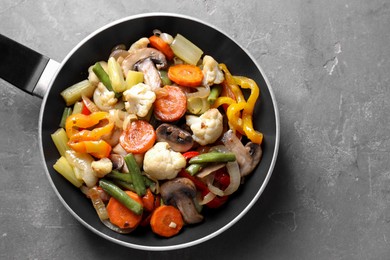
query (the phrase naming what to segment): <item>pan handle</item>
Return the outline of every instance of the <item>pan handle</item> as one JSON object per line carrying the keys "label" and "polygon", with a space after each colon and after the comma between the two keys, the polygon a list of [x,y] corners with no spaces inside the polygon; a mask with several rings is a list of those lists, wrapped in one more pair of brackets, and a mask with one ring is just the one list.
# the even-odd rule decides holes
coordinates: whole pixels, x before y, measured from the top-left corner
{"label": "pan handle", "polygon": [[0,78],[1,78],[18,88],[28,93],[41,98],[44,96],[51,80],[59,67],[59,63],[5,36],[0,33]]}

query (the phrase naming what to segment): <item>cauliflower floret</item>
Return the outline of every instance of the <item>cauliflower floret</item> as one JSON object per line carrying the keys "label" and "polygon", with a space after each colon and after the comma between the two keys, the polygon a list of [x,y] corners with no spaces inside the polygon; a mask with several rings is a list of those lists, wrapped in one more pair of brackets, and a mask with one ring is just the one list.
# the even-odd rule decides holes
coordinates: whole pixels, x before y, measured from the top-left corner
{"label": "cauliflower floret", "polygon": [[144,37],[142,38],[141,38],[135,42],[130,46],[129,51],[130,52],[140,49],[145,48],[148,46],[149,42],[150,42],[148,38]]}
{"label": "cauliflower floret", "polygon": [[97,161],[93,161],[91,164],[91,166],[93,170],[96,177],[101,178],[112,171],[113,164],[112,163],[110,159],[106,158],[103,158]]}
{"label": "cauliflower floret", "polygon": [[218,84],[222,83],[224,79],[224,75],[222,71],[219,68],[217,61],[213,58],[211,56],[205,55],[203,59],[203,76],[204,74],[203,81],[203,85],[207,85],[209,86],[214,84]]}
{"label": "cauliflower floret", "polygon": [[152,177],[158,180],[171,179],[175,178],[180,170],[186,166],[186,160],[182,154],[178,152],[171,150],[169,144],[166,142],[157,142],[154,146],[145,153],[143,167],[144,171]]}
{"label": "cauliflower floret", "polygon": [[104,84],[100,82],[94,92],[93,97],[94,102],[99,109],[103,111],[109,111],[109,110],[114,108],[118,101],[118,100],[119,99],[115,98],[115,94],[113,91],[109,91],[104,85]]}
{"label": "cauliflower floret", "polygon": [[135,114],[140,117],[145,117],[152,106],[156,98],[156,94],[154,93],[149,85],[143,83],[139,83],[124,92],[123,91],[123,95],[125,100],[125,107],[128,113]]}
{"label": "cauliflower floret", "polygon": [[201,145],[205,145],[213,143],[219,138],[223,131],[223,118],[220,112],[215,108],[214,108],[207,111],[199,117],[192,115],[186,115],[186,123],[191,129],[193,133],[192,138]]}

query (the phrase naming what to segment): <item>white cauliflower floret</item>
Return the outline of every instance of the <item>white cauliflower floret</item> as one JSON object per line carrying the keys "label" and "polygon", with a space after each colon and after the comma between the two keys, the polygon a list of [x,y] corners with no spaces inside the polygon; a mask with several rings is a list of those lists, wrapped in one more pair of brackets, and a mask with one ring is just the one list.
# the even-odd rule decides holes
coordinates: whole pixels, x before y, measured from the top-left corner
{"label": "white cauliflower floret", "polygon": [[222,71],[219,68],[217,61],[213,58],[211,56],[205,55],[203,59],[203,69],[202,71],[204,76],[203,79],[203,85],[207,85],[209,86],[214,84],[218,84],[222,83],[224,79],[224,75]]}
{"label": "white cauliflower floret", "polygon": [[140,117],[145,117],[148,113],[152,106],[156,98],[156,94],[154,93],[149,85],[143,83],[139,83],[124,92],[123,91],[123,95],[125,100],[125,107],[128,113],[135,114]]}
{"label": "white cauliflower floret", "polygon": [[141,38],[132,44],[129,49],[129,52],[131,52],[139,49],[146,48],[150,42],[148,38],[144,37],[142,38]]}
{"label": "white cauliflower floret", "polygon": [[223,131],[223,117],[216,107],[207,111],[199,117],[192,115],[186,115],[186,123],[191,129],[193,133],[192,138],[201,145],[205,145],[213,143],[219,138]]}
{"label": "white cauliflower floret", "polygon": [[96,177],[101,178],[112,171],[113,164],[112,163],[110,159],[107,158],[103,158],[97,161],[93,161],[91,164],[91,166],[93,170]]}
{"label": "white cauliflower floret", "polygon": [[94,102],[99,109],[103,111],[109,111],[109,110],[114,108],[118,101],[118,100],[119,99],[115,98],[115,94],[113,91],[109,91],[104,85],[104,84],[100,82],[94,92],[93,97]]}
{"label": "white cauliflower floret", "polygon": [[171,179],[176,177],[180,170],[186,166],[186,160],[182,154],[178,152],[171,150],[169,144],[166,142],[157,142],[154,146],[145,153],[143,167],[144,171],[152,177],[158,180]]}

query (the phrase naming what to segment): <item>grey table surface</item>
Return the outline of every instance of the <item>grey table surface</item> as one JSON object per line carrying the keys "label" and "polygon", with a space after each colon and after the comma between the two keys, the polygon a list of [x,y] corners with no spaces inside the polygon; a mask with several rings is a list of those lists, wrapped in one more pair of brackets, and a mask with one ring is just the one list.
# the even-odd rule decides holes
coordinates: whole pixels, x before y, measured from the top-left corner
{"label": "grey table surface", "polygon": [[50,1],[2,0],[0,4],[0,33],[5,35],[55,60],[60,62],[75,45],[90,33],[107,23],[126,16],[147,12],[171,12],[194,16],[214,25],[227,33],[250,52],[262,67],[271,83],[279,105],[281,124],[281,138],[279,154],[274,173],[266,190],[251,210],[234,226],[217,237],[195,247],[165,252],[147,252],[126,248],[104,240],[87,229],[71,216],[57,198],[47,179],[39,152],[38,125],[41,99],[28,95],[0,79],[0,148],[0,206],[0,259],[11,259],[213,259],[390,259],[390,119],[390,2],[385,0],[366,1],[362,0],[318,1],[305,0],[247,1],[194,0],[190,1]]}

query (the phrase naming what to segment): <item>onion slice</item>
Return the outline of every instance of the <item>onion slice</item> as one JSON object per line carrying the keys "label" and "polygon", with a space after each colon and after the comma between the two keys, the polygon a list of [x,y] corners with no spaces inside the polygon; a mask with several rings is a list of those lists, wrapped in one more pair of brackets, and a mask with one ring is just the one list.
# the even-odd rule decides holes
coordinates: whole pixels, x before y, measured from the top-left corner
{"label": "onion slice", "polygon": [[[228,162],[226,165],[227,171],[229,175],[230,179],[230,183],[228,187],[223,191],[223,195],[227,196],[235,192],[239,187],[241,182],[241,178],[239,166],[236,160],[233,162]],[[213,146],[213,147],[209,149],[212,151],[216,151],[224,153],[230,152],[230,151],[226,146],[222,145],[217,145],[219,146]],[[220,196],[222,195],[216,194]]]}
{"label": "onion slice", "polygon": [[224,163],[217,163],[219,164],[214,164],[206,167],[200,171],[200,172],[196,174],[197,177],[202,178],[203,178],[216,171],[224,167],[225,167],[226,164]]}
{"label": "onion slice", "polygon": [[[197,87],[185,88],[184,87],[182,88],[184,91],[188,99],[191,98],[205,98],[209,96],[210,92],[210,87],[208,86],[201,86]],[[195,91],[191,91],[195,89],[197,90]]]}
{"label": "onion slice", "polygon": [[202,201],[197,202],[200,204],[198,205],[204,205],[212,201],[216,196],[214,193],[210,192],[208,193],[203,197]]}
{"label": "onion slice", "polygon": [[239,167],[237,162],[235,161],[233,162],[228,162],[226,165],[227,170],[230,177],[230,181],[229,185],[224,191],[224,195],[226,196],[231,194],[238,190],[239,187],[241,182],[241,177]]}
{"label": "onion slice", "polygon": [[209,175],[205,178],[207,186],[210,192],[212,192],[212,193],[221,197],[224,196],[224,191],[213,185],[214,179],[214,175]]}
{"label": "onion slice", "polygon": [[106,220],[108,219],[100,221],[105,225],[105,226],[114,231],[121,234],[127,234],[133,231],[135,229],[131,228],[128,228],[124,229],[120,228],[117,226],[113,224],[108,220]]}

